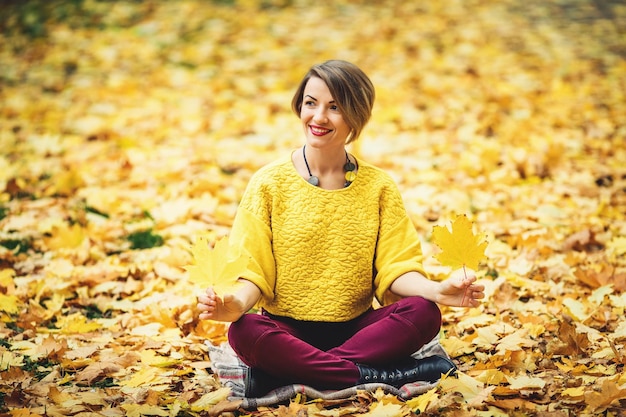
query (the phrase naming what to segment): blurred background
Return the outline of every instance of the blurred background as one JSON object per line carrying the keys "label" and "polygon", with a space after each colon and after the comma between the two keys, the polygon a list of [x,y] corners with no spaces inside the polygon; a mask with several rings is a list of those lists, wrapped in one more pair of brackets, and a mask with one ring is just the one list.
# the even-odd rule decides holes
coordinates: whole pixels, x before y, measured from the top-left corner
{"label": "blurred background", "polygon": [[[614,158],[624,160],[623,141],[626,136],[625,57],[626,4],[616,0],[517,0],[371,1],[345,0],[324,2],[243,0],[201,1],[0,1],[0,146],[3,150],[0,189],[13,179],[22,177],[23,187],[43,188],[40,177],[54,178],[56,165],[70,170],[83,160],[96,168],[80,167],[83,172],[66,185],[72,193],[75,181],[105,181],[99,158],[114,156],[126,169],[108,173],[115,178],[140,166],[137,175],[150,169],[157,178],[163,163],[220,167],[221,172],[234,173],[242,168],[243,181],[259,166],[301,143],[300,125],[288,108],[293,90],[310,65],[331,58],[347,59],[362,67],[373,78],[378,95],[373,119],[354,152],[397,173],[397,180],[409,189],[418,181],[462,181],[479,177],[495,183],[554,176],[565,159],[578,158],[598,162],[592,177],[610,176]],[[51,167],[37,168],[16,162],[30,153],[48,156]],[[83,146],[83,154],[64,161],[60,148]],[[456,167],[444,177],[424,178],[434,166],[445,169],[452,164]]]}
{"label": "blurred background", "polygon": [[[431,229],[458,214],[467,214],[490,243],[479,275],[487,285],[486,305],[468,315],[450,308],[443,311],[446,348],[464,373],[470,371],[490,389],[477,406],[492,392],[505,400],[490,403],[507,411],[561,409],[599,413],[623,400],[623,379],[615,379],[624,363],[626,258],[626,2],[615,0],[535,0],[339,1],[221,0],[208,1],[0,0],[0,342],[4,388],[0,391],[0,412],[10,407],[37,407],[48,413],[50,384],[82,402],[83,391],[102,388],[104,398],[135,378],[96,366],[132,346],[152,346],[184,370],[176,374],[146,365],[161,391],[152,399],[163,408],[176,401],[189,401],[217,387],[214,380],[189,362],[206,360],[204,340],[225,341],[225,326],[196,320],[193,310],[197,289],[187,281],[183,266],[190,264],[189,244],[202,232],[214,239],[228,233],[241,194],[254,170],[302,145],[301,125],[289,107],[296,85],[312,64],[335,58],[352,61],[371,76],[378,92],[373,117],[351,152],[387,170],[396,179],[416,228],[423,237],[426,268],[436,280],[447,273],[432,258]],[[64,357],[67,343],[89,348],[89,356]],[[454,398],[445,407],[473,407]],[[45,340],[59,350],[36,351]],[[512,335],[516,346],[494,344]],[[27,393],[23,389],[31,379],[41,382]],[[527,370],[539,376],[528,387]],[[86,340],[83,332],[97,332],[98,338]]]}

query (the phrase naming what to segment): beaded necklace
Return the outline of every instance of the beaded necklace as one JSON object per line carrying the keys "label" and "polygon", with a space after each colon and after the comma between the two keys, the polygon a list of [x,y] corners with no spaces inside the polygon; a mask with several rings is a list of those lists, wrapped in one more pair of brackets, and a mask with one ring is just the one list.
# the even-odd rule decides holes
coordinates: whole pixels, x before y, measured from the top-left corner
{"label": "beaded necklace", "polygon": [[[345,174],[345,179],[344,188],[349,186],[356,178],[356,174],[354,171],[357,167],[350,160],[347,151],[345,151],[346,158],[346,162],[343,167]],[[311,171],[307,160],[305,151],[306,145],[303,145],[303,156],[304,160],[309,176],[307,181],[311,184],[315,186],[319,186],[319,177],[312,175]]]}

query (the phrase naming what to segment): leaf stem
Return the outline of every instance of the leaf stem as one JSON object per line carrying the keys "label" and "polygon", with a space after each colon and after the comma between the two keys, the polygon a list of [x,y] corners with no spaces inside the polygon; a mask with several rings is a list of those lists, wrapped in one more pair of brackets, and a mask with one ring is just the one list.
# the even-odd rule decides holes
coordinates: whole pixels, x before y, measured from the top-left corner
{"label": "leaf stem", "polygon": [[[465,288],[461,304],[462,307],[465,306],[465,302],[466,298],[469,288],[469,286],[465,287]],[[464,284],[467,280],[467,274],[465,264],[463,264],[463,267],[464,277],[465,275]]]}

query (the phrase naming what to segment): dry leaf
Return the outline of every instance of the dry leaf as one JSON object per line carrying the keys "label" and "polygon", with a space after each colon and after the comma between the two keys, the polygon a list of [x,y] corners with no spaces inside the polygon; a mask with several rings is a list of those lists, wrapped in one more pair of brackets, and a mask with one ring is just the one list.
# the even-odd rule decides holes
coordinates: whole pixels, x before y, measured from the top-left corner
{"label": "dry leaf", "polygon": [[145,404],[124,404],[120,407],[125,411],[125,415],[129,417],[155,416],[169,417],[170,413],[157,406]]}
{"label": "dry leaf", "polygon": [[362,415],[368,417],[401,417],[407,414],[403,411],[403,407],[399,404],[385,404],[378,402],[373,404],[369,411]]}
{"label": "dry leaf", "polygon": [[18,298],[14,295],[10,295],[0,294],[0,310],[10,314],[15,314],[19,312],[20,307],[20,303]]}
{"label": "dry leaf", "polygon": [[528,390],[541,389],[545,387],[546,383],[544,379],[537,377],[532,377],[524,375],[517,377],[511,377],[507,376],[507,380],[510,384],[510,388],[514,390]]}
{"label": "dry leaf", "polygon": [[407,404],[412,410],[417,411],[421,413],[425,412],[428,407],[431,403],[436,403],[437,399],[438,399],[437,388],[433,388],[422,394],[407,400]]}
{"label": "dry leaf", "polygon": [[603,380],[599,390],[585,393],[585,401],[587,405],[587,410],[596,413],[602,413],[612,404],[618,404],[620,400],[626,399],[626,386],[617,386],[617,378],[608,378]]}

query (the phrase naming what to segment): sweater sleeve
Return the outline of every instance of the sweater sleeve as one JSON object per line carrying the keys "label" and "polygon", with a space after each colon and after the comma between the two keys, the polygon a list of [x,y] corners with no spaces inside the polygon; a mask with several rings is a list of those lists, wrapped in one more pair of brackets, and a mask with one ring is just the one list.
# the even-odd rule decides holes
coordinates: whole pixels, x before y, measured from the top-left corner
{"label": "sweater sleeve", "polygon": [[418,234],[406,211],[402,198],[395,184],[390,184],[381,195],[380,208],[380,227],[374,264],[375,270],[374,286],[376,299],[384,305],[399,299],[388,290],[393,282],[401,275],[410,271],[416,271],[427,277],[428,276],[423,267],[423,255]]}
{"label": "sweater sleeve", "polygon": [[275,262],[272,247],[272,233],[270,225],[271,211],[271,192],[263,187],[258,181],[250,181],[238,208],[229,238],[230,245],[240,248],[249,259],[247,271],[240,277],[254,283],[260,290],[264,299],[271,300],[274,296],[276,274]]}

